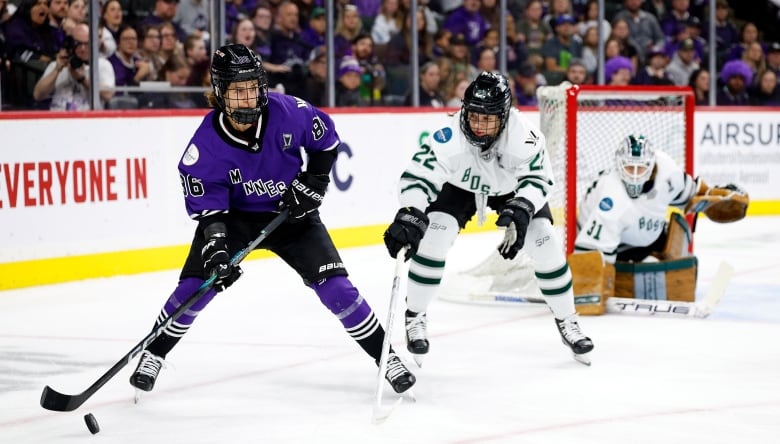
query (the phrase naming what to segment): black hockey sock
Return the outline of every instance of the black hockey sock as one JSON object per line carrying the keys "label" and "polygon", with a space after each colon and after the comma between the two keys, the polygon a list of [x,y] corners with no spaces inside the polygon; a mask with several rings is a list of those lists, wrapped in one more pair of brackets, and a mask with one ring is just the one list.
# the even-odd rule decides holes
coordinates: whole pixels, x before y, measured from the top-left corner
{"label": "black hockey sock", "polygon": [[171,351],[181,338],[182,337],[174,337],[167,334],[163,332],[162,334],[152,341],[152,343],[147,346],[146,349],[153,354],[165,360],[166,355]]}
{"label": "black hockey sock", "polygon": [[384,338],[385,332],[383,328],[380,325],[372,334],[365,338],[356,341],[364,351],[372,357],[376,363],[378,362],[381,356],[382,346]]}

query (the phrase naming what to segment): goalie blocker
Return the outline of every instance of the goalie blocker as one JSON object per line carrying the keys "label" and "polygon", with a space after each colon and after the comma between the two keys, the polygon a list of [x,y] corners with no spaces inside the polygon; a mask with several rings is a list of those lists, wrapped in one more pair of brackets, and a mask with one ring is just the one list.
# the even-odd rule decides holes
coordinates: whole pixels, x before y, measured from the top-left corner
{"label": "goalie blocker", "polygon": [[697,258],[690,254],[691,232],[686,220],[678,213],[673,213],[670,219],[664,251],[653,254],[661,261],[632,263],[626,262],[618,262],[613,265],[605,262],[601,253],[597,251],[571,254],[568,259],[573,278],[576,311],[582,315],[600,315],[607,312],[607,298],[629,298],[649,300],[691,302],[695,300],[697,269]]}

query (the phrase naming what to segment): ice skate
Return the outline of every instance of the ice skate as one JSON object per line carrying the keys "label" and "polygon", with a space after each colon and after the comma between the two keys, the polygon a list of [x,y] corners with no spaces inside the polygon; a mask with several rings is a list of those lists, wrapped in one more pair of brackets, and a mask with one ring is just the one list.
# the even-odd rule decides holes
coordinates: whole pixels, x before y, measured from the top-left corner
{"label": "ice skate", "polygon": [[148,392],[152,390],[161,369],[164,363],[163,359],[145,350],[141,355],[137,368],[130,378],[130,384],[136,388],[136,392],[134,401],[137,403],[141,396],[141,392]]}
{"label": "ice skate", "polygon": [[391,352],[388,356],[387,367],[385,377],[392,387],[395,392],[400,394],[410,389],[415,384],[416,380],[415,376],[409,371],[401,359],[396,354]]}
{"label": "ice skate", "polygon": [[412,353],[414,359],[419,368],[422,366],[424,355],[428,353],[429,347],[429,343],[427,333],[427,318],[425,313],[415,313],[408,310],[405,313],[406,340],[408,351]]}
{"label": "ice skate", "polygon": [[588,353],[595,347],[590,338],[584,335],[581,331],[577,321],[577,314],[575,313],[562,320],[556,318],[555,321],[563,342],[566,345],[572,350],[574,359],[586,365],[590,365],[591,363]]}

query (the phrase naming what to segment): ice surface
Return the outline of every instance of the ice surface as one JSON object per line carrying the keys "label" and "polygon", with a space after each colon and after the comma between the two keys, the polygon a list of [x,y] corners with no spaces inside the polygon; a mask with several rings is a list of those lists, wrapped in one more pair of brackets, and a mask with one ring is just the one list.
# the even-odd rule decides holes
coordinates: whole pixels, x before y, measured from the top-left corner
{"label": "ice surface", "polygon": [[[730,261],[737,271],[715,314],[706,319],[676,319],[622,315],[582,318],[581,327],[595,342],[591,368],[574,362],[560,341],[551,316],[544,306],[496,307],[433,302],[428,315],[432,347],[414,389],[417,403],[404,401],[383,425],[370,423],[377,368],[291,270],[277,259],[246,261],[244,277],[228,291],[217,297],[174,351],[153,392],[134,405],[129,365],[74,413],[49,412],[39,406],[40,391],[47,384],[64,393],[78,393],[90,385],[147,333],[177,279],[178,270],[0,292],[0,443],[340,443],[709,443],[775,443],[780,441],[780,275],[780,217],[752,217],[734,224],[720,225],[700,219],[695,243],[700,262],[698,296],[704,295],[721,260]],[[381,246],[342,250],[351,278],[382,319],[386,319],[394,264]],[[454,269],[466,269],[497,243],[495,233],[460,236],[447,264]],[[396,316],[392,343],[411,364],[402,342],[402,316]],[[102,432],[92,437],[82,418],[89,411],[97,417]],[[384,394],[388,406],[397,397],[387,385]]]}

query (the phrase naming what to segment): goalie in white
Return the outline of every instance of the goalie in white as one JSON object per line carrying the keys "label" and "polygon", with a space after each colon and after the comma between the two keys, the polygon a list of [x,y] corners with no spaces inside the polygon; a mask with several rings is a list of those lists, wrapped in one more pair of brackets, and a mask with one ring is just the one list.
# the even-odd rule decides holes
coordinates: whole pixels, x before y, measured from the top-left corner
{"label": "goalie in white", "polygon": [[615,167],[602,172],[586,193],[579,205],[578,220],[579,231],[575,241],[575,251],[600,251],[607,262],[640,262],[654,252],[660,252],[665,248],[667,211],[671,205],[682,210],[696,193],[699,185],[697,181],[689,175],[670,157],[662,151],[656,151],[648,139],[640,135],[630,135],[621,141],[615,153]]}
{"label": "goalie in white", "polygon": [[579,358],[593,349],[593,342],[581,332],[574,305],[571,276],[560,238],[553,228],[547,197],[553,184],[553,173],[547,156],[544,136],[528,119],[512,106],[512,95],[506,78],[499,74],[483,72],[466,89],[461,110],[452,116],[424,142],[401,177],[399,189],[401,208],[383,236],[391,257],[407,246],[407,259],[411,258],[408,286],[406,319],[407,349],[416,356],[416,361],[429,350],[426,313],[444,274],[446,256],[460,230],[476,213],[480,224],[484,223],[488,206],[499,213],[497,225],[506,227],[504,239],[498,248],[503,259],[512,260],[521,249],[533,259],[535,275],[546,302],[552,311],[562,340]]}

